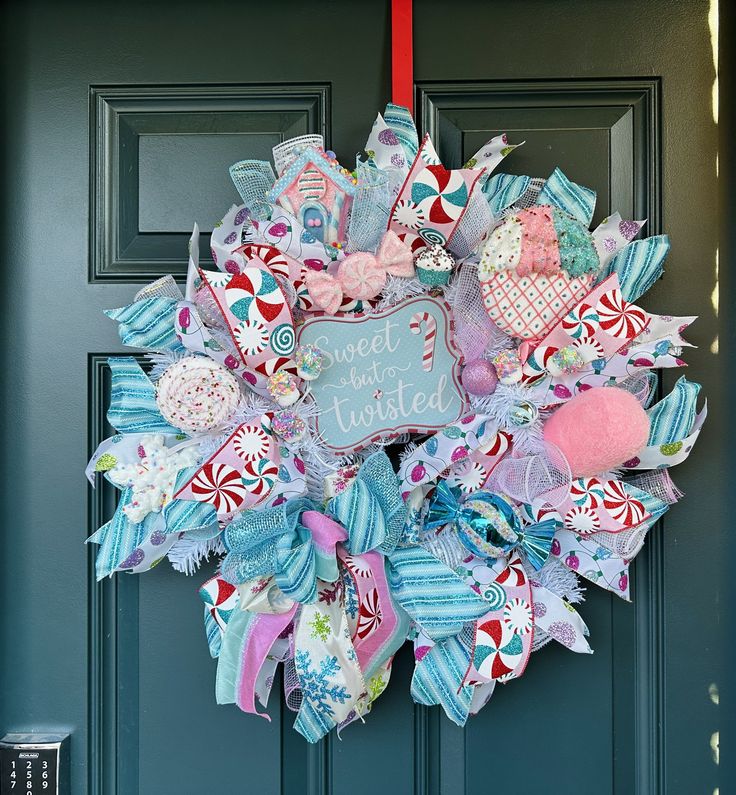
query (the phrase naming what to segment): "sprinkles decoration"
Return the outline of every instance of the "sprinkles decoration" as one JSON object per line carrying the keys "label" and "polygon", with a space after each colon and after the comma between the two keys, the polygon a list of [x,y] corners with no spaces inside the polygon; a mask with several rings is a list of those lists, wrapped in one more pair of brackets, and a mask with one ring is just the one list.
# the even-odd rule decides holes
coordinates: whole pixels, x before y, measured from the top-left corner
{"label": "sprinkles decoration", "polygon": [[554,641],[574,653],[590,653],[578,577],[629,600],[629,567],[653,524],[680,498],[668,470],[688,457],[707,415],[698,408],[700,385],[681,377],[670,394],[652,405],[660,369],[683,366],[684,333],[693,319],[651,314],[638,301],[661,274],[669,245],[666,235],[635,240],[645,224],[613,214],[591,231],[596,194],[556,169],[545,180],[494,172],[515,147],[503,134],[490,141],[460,169],[446,169],[428,137],[420,141],[408,109],[392,104],[376,120],[355,170],[343,167],[317,134],[286,141],[274,149],[274,164],[242,160],[229,171],[245,203],[230,209],[212,233],[213,272],[198,267],[198,227],[194,228],[185,293],[168,278],[146,287],[128,307],[110,310],[124,344],[149,352],[148,368],[131,357],[111,357],[112,388],[108,419],[117,434],[99,445],[86,470],[91,483],[100,474],[121,492],[115,515],[88,540],[98,545],[97,577],[150,570],[165,557],[188,574],[214,553],[218,572],[200,586],[209,654],[217,660],[217,699],[255,715],[266,706],[277,665],[284,663],[296,728],[310,743],[365,718],[388,684],[394,654],[409,639],[415,648],[411,695],[419,704],[437,704],[459,726],[486,704],[496,684],[520,678],[541,646]]}

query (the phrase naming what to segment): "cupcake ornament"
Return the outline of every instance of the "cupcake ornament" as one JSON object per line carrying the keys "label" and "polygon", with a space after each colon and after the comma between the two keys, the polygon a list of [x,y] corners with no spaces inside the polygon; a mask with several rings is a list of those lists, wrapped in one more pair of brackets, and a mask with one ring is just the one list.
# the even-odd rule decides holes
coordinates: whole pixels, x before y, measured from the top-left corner
{"label": "cupcake ornament", "polygon": [[439,244],[432,244],[422,249],[415,258],[415,264],[418,277],[422,283],[432,286],[446,285],[449,281],[455,264],[454,257]]}

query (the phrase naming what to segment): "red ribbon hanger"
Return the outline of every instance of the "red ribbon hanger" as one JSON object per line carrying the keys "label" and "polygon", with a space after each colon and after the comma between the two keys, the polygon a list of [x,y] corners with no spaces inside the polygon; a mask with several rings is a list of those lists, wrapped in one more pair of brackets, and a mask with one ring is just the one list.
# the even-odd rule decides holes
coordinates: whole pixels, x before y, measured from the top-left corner
{"label": "red ribbon hanger", "polygon": [[413,116],[414,108],[412,17],[412,0],[392,0],[391,13],[392,48],[392,103],[407,107]]}

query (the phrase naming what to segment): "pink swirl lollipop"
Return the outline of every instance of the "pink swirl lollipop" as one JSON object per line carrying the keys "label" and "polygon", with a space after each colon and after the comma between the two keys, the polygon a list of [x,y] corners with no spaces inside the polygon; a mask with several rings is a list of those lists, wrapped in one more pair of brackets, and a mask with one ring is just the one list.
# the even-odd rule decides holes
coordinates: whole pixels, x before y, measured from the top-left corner
{"label": "pink swirl lollipop", "polygon": [[340,265],[338,271],[338,279],[342,285],[344,292],[351,297],[363,300],[373,298],[380,294],[386,282],[386,272],[383,266],[379,263],[374,255],[364,252],[358,252],[348,256]]}

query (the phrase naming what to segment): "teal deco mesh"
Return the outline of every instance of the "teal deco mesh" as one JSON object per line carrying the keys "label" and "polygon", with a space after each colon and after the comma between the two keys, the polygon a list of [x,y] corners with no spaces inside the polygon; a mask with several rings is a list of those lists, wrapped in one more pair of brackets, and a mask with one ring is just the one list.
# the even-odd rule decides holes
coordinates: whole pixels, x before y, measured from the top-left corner
{"label": "teal deco mesh", "polygon": [[369,164],[358,161],[357,168],[358,184],[353,200],[348,230],[349,252],[366,251],[375,252],[386,229],[390,208],[390,190],[388,176]]}
{"label": "teal deco mesh", "polygon": [[269,162],[258,160],[243,160],[232,165],[228,171],[235,186],[251,216],[258,220],[265,220],[269,217],[270,205],[266,198],[276,179],[272,166]]}

